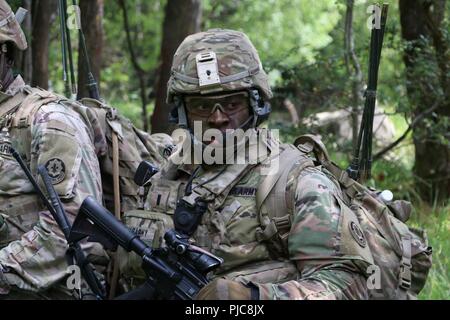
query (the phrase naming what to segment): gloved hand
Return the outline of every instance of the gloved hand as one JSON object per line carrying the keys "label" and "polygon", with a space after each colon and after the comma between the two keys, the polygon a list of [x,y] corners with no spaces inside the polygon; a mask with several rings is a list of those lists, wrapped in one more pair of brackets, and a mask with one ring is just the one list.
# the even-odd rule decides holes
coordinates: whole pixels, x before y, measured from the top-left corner
{"label": "gloved hand", "polygon": [[201,289],[198,294],[196,298],[198,300],[257,300],[259,296],[258,288],[254,285],[247,286],[238,282],[221,278],[219,278],[214,280]]}

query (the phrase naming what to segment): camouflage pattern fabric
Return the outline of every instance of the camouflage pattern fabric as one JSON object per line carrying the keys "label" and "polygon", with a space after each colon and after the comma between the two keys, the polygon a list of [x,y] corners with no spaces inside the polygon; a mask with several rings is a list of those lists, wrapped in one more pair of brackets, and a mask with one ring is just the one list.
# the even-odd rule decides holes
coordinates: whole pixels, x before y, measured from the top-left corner
{"label": "camouflage pattern fabric", "polygon": [[23,50],[27,49],[27,43],[26,38],[8,3],[4,0],[0,0],[0,43],[4,43],[10,41],[14,43],[18,49]]}
{"label": "camouflage pattern fabric", "polygon": [[288,240],[289,259],[294,262],[301,273],[299,279],[277,284],[258,284],[261,299],[368,299],[365,273],[368,266],[373,263],[371,253],[367,245],[362,245],[356,241],[347,226],[352,222],[359,228],[359,224],[356,215],[339,206],[336,198],[341,197],[341,192],[335,183],[323,172],[317,168],[306,168],[297,176],[294,171],[291,175],[288,187],[295,189],[294,206],[294,213]]}
{"label": "camouflage pattern fabric", "polygon": [[212,51],[216,54],[218,67],[218,73],[222,82],[214,87],[208,89],[208,92],[227,91],[240,90],[254,88],[258,88],[265,99],[271,98],[272,94],[266,73],[263,69],[257,51],[246,35],[238,31],[222,29],[212,29],[205,32],[197,33],[189,36],[181,43],[174,56],[172,67],[172,73],[168,83],[168,102],[173,102],[173,96],[177,94],[186,94],[199,93],[200,91],[196,58],[198,54]]}
{"label": "camouflage pattern fabric", "polygon": [[174,148],[172,138],[166,134],[149,134],[135,127],[130,120],[119,114],[116,109],[102,102],[88,98],[84,98],[80,102],[96,115],[95,120],[99,121],[100,134],[95,136],[104,137],[106,144],[101,144],[102,148],[98,155],[101,171],[104,201],[106,206],[110,211],[114,211],[113,168],[113,160],[112,137],[113,131],[118,135],[118,152],[119,165],[121,209],[122,212],[135,209],[143,206],[140,189],[134,181],[134,175],[140,163],[145,160],[151,162],[154,166],[159,167],[164,163]]}
{"label": "camouflage pattern fabric", "polygon": [[[263,157],[256,166],[248,165],[239,171],[235,165],[228,165],[220,176],[205,184],[204,182],[216,176],[218,168],[205,168],[193,181],[193,190],[210,200],[208,209],[192,239],[196,245],[224,259],[224,263],[211,278],[222,277],[238,281],[245,284],[251,282],[259,287],[261,299],[368,299],[366,283],[366,269],[373,261],[369,248],[357,242],[348,227],[351,222],[359,229],[357,217],[350,211],[343,211],[336,199],[343,196],[337,183],[319,168],[307,168],[300,172],[296,166],[289,174],[288,188],[293,196],[291,200],[293,209],[291,220],[292,224],[288,238],[288,253],[272,251],[267,242],[260,239],[257,234],[265,227],[261,223],[262,217],[256,206],[255,194],[264,175],[262,170],[268,159]],[[184,187],[192,171],[188,166],[179,166],[173,169],[169,160],[158,175],[154,176],[146,204],[149,214],[155,213],[173,215],[177,199],[183,196]],[[149,223],[150,215],[146,221],[148,228],[154,228]],[[139,220],[134,219],[132,227],[139,224]],[[265,211],[264,204],[261,212]]]}
{"label": "camouflage pattern fabric", "polygon": [[[94,142],[100,139],[94,135],[98,131],[90,125],[85,117],[89,112],[85,106],[78,105],[79,113],[65,105],[66,100],[51,93],[25,86],[21,78],[17,78],[14,84],[6,94],[2,93],[2,104],[0,104],[0,115],[5,105],[18,94],[25,93],[25,99],[18,107],[0,118],[1,126],[8,131],[10,142],[26,162],[35,178],[38,165],[44,165],[48,171],[54,186],[61,199],[70,220],[74,219],[84,198],[90,195],[102,202],[102,193],[100,171],[97,155],[99,145],[95,146]],[[44,293],[48,288],[57,286],[66,276],[67,263],[65,257],[67,246],[62,233],[49,212],[43,208],[30,183],[17,163],[11,155],[4,151],[0,158],[0,211],[6,226],[6,231],[2,231],[0,242],[0,266],[3,271],[0,283],[0,292],[5,295],[10,291]],[[107,254],[96,244],[86,246],[87,253],[105,259]],[[23,112],[31,109],[31,113]]]}

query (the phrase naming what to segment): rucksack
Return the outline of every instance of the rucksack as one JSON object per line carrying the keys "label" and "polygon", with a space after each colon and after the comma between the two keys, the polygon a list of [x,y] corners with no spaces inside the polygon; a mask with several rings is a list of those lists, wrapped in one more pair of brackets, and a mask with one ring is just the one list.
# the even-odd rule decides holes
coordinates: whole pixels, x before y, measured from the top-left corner
{"label": "rucksack", "polygon": [[[140,163],[145,160],[150,162],[158,168],[171,153],[174,147],[171,136],[164,134],[150,134],[135,127],[130,120],[123,116],[114,108],[94,99],[85,98],[78,101],[95,113],[100,123],[100,127],[103,132],[94,136],[102,136],[106,138],[106,145],[103,151],[98,155],[102,179],[102,185],[105,205],[110,211],[114,212],[114,207],[120,207],[120,211],[123,212],[143,207],[142,199],[146,191],[134,183],[134,175]],[[114,190],[115,176],[118,181],[119,187],[119,194],[114,197],[115,189]],[[114,165],[117,160],[118,171],[114,170]],[[120,198],[120,204],[116,203]]]}
{"label": "rucksack", "polygon": [[256,198],[258,211],[264,203],[271,216],[270,221],[266,226],[261,237],[286,252],[292,212],[291,203],[288,199],[291,195],[286,192],[286,183],[288,174],[295,164],[302,167],[298,172],[307,167],[319,166],[338,181],[344,195],[344,199],[338,199],[343,210],[352,210],[357,216],[375,263],[367,269],[369,295],[370,299],[415,299],[424,286],[432,263],[432,248],[428,246],[428,239],[425,231],[409,227],[406,223],[411,215],[412,207],[411,203],[403,200],[398,200],[385,203],[378,197],[379,191],[370,189],[349,177],[347,172],[331,161],[324,145],[317,136],[305,135],[300,137],[295,141],[294,146],[290,145],[283,150],[279,158],[281,170],[276,174],[269,176],[263,180],[258,189]]}

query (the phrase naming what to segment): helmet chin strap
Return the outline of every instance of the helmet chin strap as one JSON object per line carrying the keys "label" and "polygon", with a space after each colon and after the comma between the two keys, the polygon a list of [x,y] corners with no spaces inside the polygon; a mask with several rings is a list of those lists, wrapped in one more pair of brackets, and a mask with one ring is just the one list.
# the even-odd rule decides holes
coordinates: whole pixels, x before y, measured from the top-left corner
{"label": "helmet chin strap", "polygon": [[[242,124],[237,128],[235,130],[241,129],[246,130],[251,128],[255,128],[256,126],[257,121],[257,117],[253,114]],[[251,121],[251,125],[249,125],[250,123]]]}

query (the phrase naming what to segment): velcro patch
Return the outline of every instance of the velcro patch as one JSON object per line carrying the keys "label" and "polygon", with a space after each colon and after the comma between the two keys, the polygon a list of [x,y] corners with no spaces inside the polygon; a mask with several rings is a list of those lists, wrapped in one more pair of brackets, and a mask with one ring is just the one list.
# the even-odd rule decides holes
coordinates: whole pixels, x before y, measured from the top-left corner
{"label": "velcro patch", "polygon": [[351,221],[349,225],[350,232],[352,236],[356,241],[362,248],[365,248],[367,243],[362,230],[361,229],[355,222]]}
{"label": "velcro patch", "polygon": [[61,159],[57,158],[53,158],[53,159],[48,160],[45,165],[45,167],[52,181],[52,184],[55,185],[60,183],[64,180],[66,173],[66,167],[64,163]]}
{"label": "velcro patch", "polygon": [[229,195],[240,196],[255,196],[257,191],[257,189],[252,187],[235,187],[233,188],[232,188],[229,194]]}

